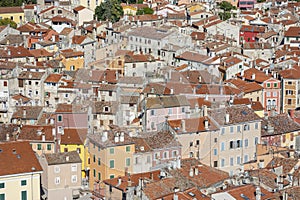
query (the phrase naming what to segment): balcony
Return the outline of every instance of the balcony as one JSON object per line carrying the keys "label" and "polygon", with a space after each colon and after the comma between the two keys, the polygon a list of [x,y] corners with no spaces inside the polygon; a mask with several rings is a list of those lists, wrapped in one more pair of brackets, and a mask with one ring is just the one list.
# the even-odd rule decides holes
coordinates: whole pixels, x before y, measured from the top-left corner
{"label": "balcony", "polygon": [[277,108],[277,106],[275,105],[267,105],[267,107],[266,107],[268,111],[272,110],[276,110]]}

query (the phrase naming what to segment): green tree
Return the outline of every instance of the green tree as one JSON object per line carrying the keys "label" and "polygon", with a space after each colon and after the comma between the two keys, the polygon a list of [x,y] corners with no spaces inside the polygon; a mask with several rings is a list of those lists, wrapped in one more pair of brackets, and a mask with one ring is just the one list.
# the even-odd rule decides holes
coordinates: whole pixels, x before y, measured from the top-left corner
{"label": "green tree", "polygon": [[231,4],[230,3],[226,1],[222,1],[219,5],[219,8],[224,10],[226,12],[227,11],[236,10],[236,7]]}
{"label": "green tree", "polygon": [[16,22],[13,21],[7,18],[3,19],[0,19],[0,26],[7,25],[9,24],[11,27],[16,28],[17,28],[17,26]]}
{"label": "green tree", "polygon": [[31,3],[36,4],[37,2],[37,0],[0,0],[0,7],[8,7],[17,6],[21,6],[23,2],[24,3],[27,4]]}
{"label": "green tree", "polygon": [[154,12],[154,10],[148,7],[147,7],[137,10],[136,15],[151,14],[155,13]]}
{"label": "green tree", "polygon": [[104,2],[103,2],[98,6],[96,7],[95,11],[95,15],[96,19],[101,20],[107,20],[113,22],[113,23],[119,21],[119,20],[123,14],[123,10],[118,0],[108,0]]}

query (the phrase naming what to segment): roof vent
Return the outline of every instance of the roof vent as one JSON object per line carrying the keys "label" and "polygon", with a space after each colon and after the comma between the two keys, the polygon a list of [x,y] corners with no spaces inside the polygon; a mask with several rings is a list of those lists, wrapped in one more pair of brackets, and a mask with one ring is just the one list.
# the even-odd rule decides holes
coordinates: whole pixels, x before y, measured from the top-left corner
{"label": "roof vent", "polygon": [[69,156],[66,156],[66,161],[69,162]]}

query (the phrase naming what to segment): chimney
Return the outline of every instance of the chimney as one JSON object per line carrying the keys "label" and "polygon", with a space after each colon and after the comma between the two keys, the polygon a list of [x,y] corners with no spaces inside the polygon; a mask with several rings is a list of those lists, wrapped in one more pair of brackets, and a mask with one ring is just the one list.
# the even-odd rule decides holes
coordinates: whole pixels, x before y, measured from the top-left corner
{"label": "chimney", "polygon": [[255,192],[256,196],[255,194],[256,198],[254,199],[258,200],[261,200],[261,190],[259,186],[257,186]]}
{"label": "chimney", "polygon": [[54,123],[54,119],[52,117],[50,120],[50,124],[53,125]]}
{"label": "chimney", "polygon": [[205,104],[203,107],[203,116],[206,117],[208,116],[207,110],[207,106]]}
{"label": "chimney", "polygon": [[189,176],[192,177],[194,176],[194,172],[192,167],[191,167],[189,172]]}
{"label": "chimney", "polygon": [[119,78],[119,74],[117,70],[116,69],[115,75],[117,81]]}
{"label": "chimney", "polygon": [[23,108],[23,118],[26,118],[26,108]]}
{"label": "chimney", "polygon": [[198,167],[195,167],[194,171],[195,169],[195,175],[196,177],[199,173]]}
{"label": "chimney", "polygon": [[69,156],[66,156],[66,161],[69,162]]}
{"label": "chimney", "polygon": [[181,126],[182,132],[186,132],[186,127],[185,120],[183,118],[181,121]]}
{"label": "chimney", "polygon": [[10,141],[10,137],[8,133],[6,135],[6,141]]}
{"label": "chimney", "polygon": [[179,157],[181,156],[177,157],[176,161],[177,169],[180,169],[181,167],[181,157]]}
{"label": "chimney", "polygon": [[124,142],[124,136],[125,138],[124,133],[125,132],[121,132],[120,137],[120,142]]}
{"label": "chimney", "polygon": [[205,119],[204,122],[204,126],[205,130],[208,130],[209,128],[209,124],[208,119]]}
{"label": "chimney", "polygon": [[114,139],[115,143],[118,143],[119,141],[119,135],[120,134],[116,133]]}
{"label": "chimney", "polygon": [[43,134],[42,137],[42,141],[45,141],[45,134]]}
{"label": "chimney", "polygon": [[151,87],[150,92],[151,93],[155,93],[155,91],[153,87]]}
{"label": "chimney", "polygon": [[103,131],[102,136],[102,142],[105,142],[107,140],[108,136],[108,132],[107,131]]}
{"label": "chimney", "polygon": [[228,124],[229,122],[229,113],[226,113],[225,116],[225,123]]}
{"label": "chimney", "polygon": [[174,94],[174,89],[172,88],[170,88],[170,94]]}
{"label": "chimney", "polygon": [[254,79],[255,81],[255,74],[253,73],[251,77],[253,81]]}
{"label": "chimney", "polygon": [[242,68],[241,73],[242,78],[244,75],[244,70]]}
{"label": "chimney", "polygon": [[266,69],[265,74],[268,75],[268,69]]}
{"label": "chimney", "polygon": [[56,136],[56,130],[53,126],[52,131],[52,136]]}
{"label": "chimney", "polygon": [[122,181],[121,177],[118,177],[118,186],[121,185]]}

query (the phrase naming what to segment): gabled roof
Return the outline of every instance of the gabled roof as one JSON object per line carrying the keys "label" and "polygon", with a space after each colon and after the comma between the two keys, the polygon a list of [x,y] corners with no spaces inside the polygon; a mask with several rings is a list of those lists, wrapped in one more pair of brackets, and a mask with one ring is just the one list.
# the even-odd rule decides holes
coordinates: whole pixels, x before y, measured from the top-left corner
{"label": "gabled roof", "polygon": [[62,74],[48,74],[50,75],[46,78],[44,82],[47,83],[47,82],[52,83],[57,83],[61,80],[62,76]]}
{"label": "gabled roof", "polygon": [[38,120],[39,117],[42,112],[43,108],[42,106],[19,106],[21,107],[16,107],[16,111],[13,113],[12,118],[13,119],[22,119],[29,120],[33,119],[34,120]]}
{"label": "gabled roof", "polygon": [[174,107],[189,106],[189,103],[186,97],[185,96],[181,96],[177,95],[179,96],[171,96],[153,97],[148,97],[146,100],[146,110],[151,109],[169,108]]}
{"label": "gabled roof", "polygon": [[75,151],[71,151],[69,152],[63,152],[59,153],[47,154],[42,155],[42,157],[44,156],[47,161],[47,164],[50,165],[68,164],[71,163],[80,163],[82,162],[80,158],[78,153]]}
{"label": "gabled roof", "polygon": [[87,129],[76,129],[66,128],[64,129],[64,133],[65,134],[61,135],[61,144],[64,145],[68,144],[69,145],[84,145],[85,140],[87,135]]}
{"label": "gabled roof", "polygon": [[12,142],[0,143],[0,160],[3,162],[0,162],[0,176],[3,176],[16,174],[31,173],[42,172],[43,170],[32,148],[29,143],[30,142],[25,141],[23,142]]}
{"label": "gabled roof", "polygon": [[11,14],[16,13],[24,13],[24,9],[23,11],[22,7],[0,7],[0,14],[11,13]]}

